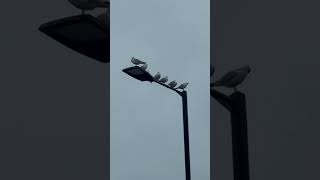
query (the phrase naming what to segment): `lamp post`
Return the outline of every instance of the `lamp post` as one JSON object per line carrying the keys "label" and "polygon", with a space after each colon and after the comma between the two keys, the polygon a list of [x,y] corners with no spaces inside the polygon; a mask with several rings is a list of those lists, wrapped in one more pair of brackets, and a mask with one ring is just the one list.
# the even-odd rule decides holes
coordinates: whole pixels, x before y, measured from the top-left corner
{"label": "lamp post", "polygon": [[190,162],[190,158],[189,137],[188,117],[187,96],[187,92],[184,90],[180,91],[175,88],[169,86],[154,79],[154,77],[148,72],[142,69],[142,68],[138,66],[135,66],[127,68],[121,70],[132,77],[141,81],[145,81],[154,82],[175,92],[179,95],[180,95],[182,99],[183,117],[183,121],[184,141],[184,145],[185,165],[185,172],[186,180],[191,180]]}
{"label": "lamp post", "polygon": [[211,96],[214,98],[223,106],[229,111],[231,116],[232,142],[233,166],[233,176],[234,180],[249,180],[250,178],[249,156],[248,147],[247,119],[246,104],[246,99],[245,94],[238,91],[233,92],[230,96],[226,95],[212,88],[210,91]]}

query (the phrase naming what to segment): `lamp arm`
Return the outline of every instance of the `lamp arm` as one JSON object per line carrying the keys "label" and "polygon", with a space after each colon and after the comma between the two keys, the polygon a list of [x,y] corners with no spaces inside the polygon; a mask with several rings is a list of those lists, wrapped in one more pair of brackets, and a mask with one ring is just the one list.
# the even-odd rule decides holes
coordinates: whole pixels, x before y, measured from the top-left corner
{"label": "lamp arm", "polygon": [[231,100],[229,96],[227,96],[224,94],[214,89],[210,89],[210,93],[213,98],[214,98],[223,106],[228,110],[231,111],[232,107],[231,109],[232,106],[231,105]]}
{"label": "lamp arm", "polygon": [[161,83],[157,81],[152,81],[163,86],[169,89],[174,91],[180,95],[181,96],[182,96],[182,92],[168,86],[168,85]]}

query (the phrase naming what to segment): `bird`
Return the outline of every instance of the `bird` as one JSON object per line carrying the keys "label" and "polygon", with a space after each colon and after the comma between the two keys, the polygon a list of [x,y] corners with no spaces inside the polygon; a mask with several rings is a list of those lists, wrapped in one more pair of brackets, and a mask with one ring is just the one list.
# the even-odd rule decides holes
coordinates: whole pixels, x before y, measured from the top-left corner
{"label": "bird", "polygon": [[177,84],[178,83],[174,80],[172,81],[168,84],[169,87],[174,88]]}
{"label": "bird", "polygon": [[212,87],[224,86],[226,87],[233,88],[235,92],[237,90],[236,86],[242,83],[247,76],[250,72],[251,70],[249,66],[243,66],[243,67],[236,69],[227,73],[222,77],[218,80],[210,85]]}
{"label": "bird", "polygon": [[147,63],[140,60],[133,57],[132,56],[131,61],[132,63],[136,65],[145,64]]}
{"label": "bird", "polygon": [[188,85],[188,83],[184,83],[182,84],[176,88],[174,89],[182,89],[182,90],[186,88]]}
{"label": "bird", "polygon": [[210,78],[215,72],[215,67],[210,65]]}
{"label": "bird", "polygon": [[154,80],[158,81],[161,77],[161,75],[158,71],[154,76]]}
{"label": "bird", "polygon": [[93,10],[97,8],[108,8],[110,3],[110,1],[108,0],[68,0],[70,3],[79,9],[81,9],[83,14],[84,14],[86,10]]}
{"label": "bird", "polygon": [[146,71],[147,67],[147,64],[143,64],[140,68],[145,71]]}
{"label": "bird", "polygon": [[166,76],[162,78],[158,81],[161,83],[166,83],[168,80],[168,76]]}

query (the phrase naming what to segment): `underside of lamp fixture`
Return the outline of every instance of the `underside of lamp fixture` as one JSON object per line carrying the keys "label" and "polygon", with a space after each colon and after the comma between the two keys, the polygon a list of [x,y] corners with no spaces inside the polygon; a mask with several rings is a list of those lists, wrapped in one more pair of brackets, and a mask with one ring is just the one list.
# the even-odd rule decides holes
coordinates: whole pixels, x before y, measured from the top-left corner
{"label": "underside of lamp fixture", "polygon": [[71,49],[77,52],[86,56],[94,59],[101,62],[106,63],[110,62],[110,27],[104,23],[100,22],[97,18],[87,14],[80,15],[64,18],[46,23],[40,26],[39,30],[50,37]]}

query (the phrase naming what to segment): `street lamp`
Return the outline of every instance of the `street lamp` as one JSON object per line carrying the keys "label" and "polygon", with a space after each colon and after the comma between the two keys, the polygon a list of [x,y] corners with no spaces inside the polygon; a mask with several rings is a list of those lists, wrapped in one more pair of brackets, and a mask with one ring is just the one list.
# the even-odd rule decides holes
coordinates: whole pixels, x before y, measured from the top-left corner
{"label": "street lamp", "polygon": [[150,73],[138,66],[134,66],[132,67],[126,68],[122,70],[124,72],[130,76],[141,81],[145,81],[154,82],[175,92],[181,96],[182,98],[183,118],[183,122],[184,140],[184,144],[185,164],[185,172],[186,180],[191,180],[190,162],[190,158],[189,137],[188,118],[187,97],[187,92],[184,90],[180,91],[176,88],[174,88],[170,86],[160,82],[154,79],[154,78]]}
{"label": "street lamp", "polygon": [[[246,99],[245,94],[240,92],[236,90],[235,85],[241,84],[246,75],[243,73],[249,73],[251,69],[246,67],[248,71],[239,71],[239,69],[231,71],[224,76],[219,80],[217,82],[224,84],[224,86],[228,87],[232,87],[234,85],[235,92],[228,96],[212,88],[210,91],[211,96],[216,99],[219,103],[229,111],[231,115],[232,142],[233,162],[233,174],[234,180],[249,180],[250,178],[249,158],[248,145],[247,120],[246,103]],[[214,73],[214,67],[211,67],[211,77]],[[210,86],[213,87],[214,83],[211,83]]]}

